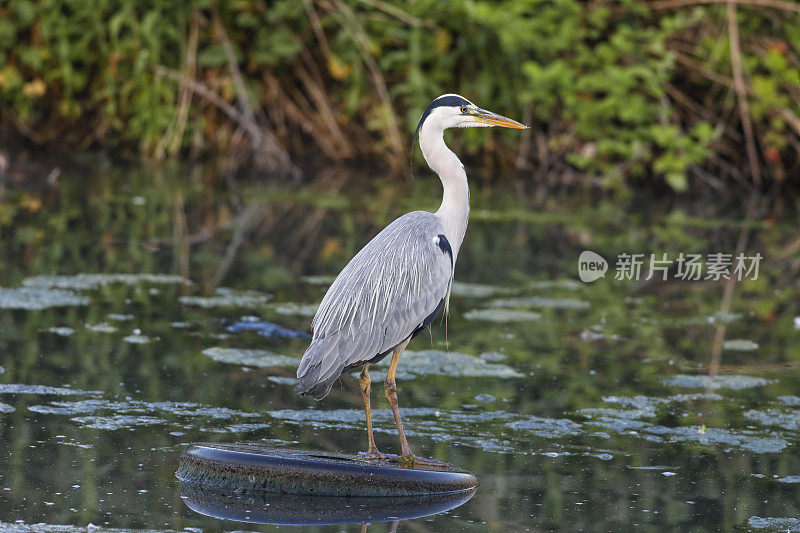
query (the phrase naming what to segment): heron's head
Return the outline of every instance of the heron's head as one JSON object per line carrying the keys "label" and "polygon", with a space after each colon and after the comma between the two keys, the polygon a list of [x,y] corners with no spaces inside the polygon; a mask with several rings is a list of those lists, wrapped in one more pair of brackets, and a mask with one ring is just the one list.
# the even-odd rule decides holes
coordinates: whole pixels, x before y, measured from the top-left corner
{"label": "heron's head", "polygon": [[417,127],[418,133],[424,124],[430,124],[441,130],[460,127],[486,127],[497,126],[516,129],[526,129],[527,126],[508,118],[480,108],[468,100],[456,94],[445,94],[435,99],[425,110]]}

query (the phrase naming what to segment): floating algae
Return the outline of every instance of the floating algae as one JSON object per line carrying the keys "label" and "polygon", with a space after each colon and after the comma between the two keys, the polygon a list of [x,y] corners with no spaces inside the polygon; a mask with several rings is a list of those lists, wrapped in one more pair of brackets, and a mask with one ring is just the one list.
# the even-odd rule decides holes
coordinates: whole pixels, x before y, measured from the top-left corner
{"label": "floating algae", "polygon": [[[21,521],[12,522],[0,522],[0,532],[5,533],[168,533],[173,530],[129,529],[110,528],[98,526],[91,523],[83,526],[63,525],[58,525],[42,523],[27,524]],[[190,528],[185,528],[184,531],[190,530]]]}
{"label": "floating algae", "polygon": [[314,276],[304,276],[300,279],[304,282],[311,285],[324,286],[330,285],[334,281],[336,276],[332,275],[318,275]]}
{"label": "floating algae", "polygon": [[668,386],[675,386],[687,388],[696,388],[719,389],[725,388],[736,390],[764,386],[773,382],[772,380],[742,375],[718,375],[714,376],[702,375],[677,375],[662,380],[661,383]]}
{"label": "floating algae", "polygon": [[608,397],[603,400],[620,404],[624,409],[604,408],[591,408],[579,410],[579,414],[591,419],[586,424],[600,426],[624,434],[635,432],[641,437],[654,442],[686,442],[707,445],[723,444],[759,453],[776,453],[790,445],[783,438],[763,437],[749,431],[738,431],[695,426],[687,427],[668,427],[655,425],[641,419],[656,417],[656,406],[672,402],[685,402],[703,399],[722,399],[717,395],[691,395],[677,395],[666,398],[655,398],[640,396],[630,398],[622,397]]}
{"label": "floating algae", "polygon": [[266,380],[279,384],[292,386],[296,385],[298,380],[296,378],[280,376],[269,376]]}
{"label": "floating algae", "polygon": [[749,410],[744,413],[745,418],[762,425],[771,426],[777,426],[787,430],[795,431],[800,429],[800,412],[796,411],[785,411],[769,410],[765,411],[755,410]]}
{"label": "floating algae", "polygon": [[202,351],[203,354],[208,356],[218,362],[246,366],[250,366],[262,368],[273,367],[289,367],[299,365],[299,358],[276,354],[266,350],[246,349],[213,347]]}
{"label": "floating algae", "polygon": [[571,279],[562,279],[560,280],[543,280],[531,282],[528,286],[533,289],[543,290],[556,289],[562,289],[572,291],[578,290],[583,284]]}
{"label": "floating algae", "polygon": [[507,423],[506,426],[513,430],[520,430],[540,437],[553,438],[558,438],[566,436],[577,435],[582,433],[581,424],[579,424],[567,419],[559,419],[543,418],[531,416],[526,419]]}
{"label": "floating algae", "polygon": [[486,393],[482,393],[475,396],[474,399],[479,402],[484,403],[488,403],[496,401],[496,399],[493,395]]}
{"label": "floating algae", "polygon": [[51,327],[47,329],[47,331],[56,335],[63,336],[69,336],[75,333],[75,329],[68,327]]}
{"label": "floating algae", "polygon": [[282,303],[276,303],[269,306],[271,310],[279,314],[292,316],[313,317],[318,309],[318,304],[300,304],[292,302],[284,302]]}
{"label": "floating algae", "polygon": [[73,416],[79,414],[91,413],[100,410],[126,411],[130,408],[131,402],[116,402],[100,399],[87,399],[85,400],[65,402],[66,401],[53,402],[49,405],[37,405],[29,406],[27,410],[42,414],[65,415]]}
{"label": "floating algae", "polygon": [[786,405],[791,406],[800,406],[800,397],[794,396],[779,396],[778,399],[780,401]]}
{"label": "floating algae", "polygon": [[759,344],[751,340],[743,339],[733,339],[723,342],[723,349],[731,351],[751,351],[759,349]]}
{"label": "floating algae", "polygon": [[117,327],[109,325],[108,323],[102,322],[104,323],[92,324],[86,324],[85,327],[87,330],[99,333],[114,333],[118,331]]}
{"label": "floating algae", "polygon": [[551,298],[535,296],[531,297],[524,297],[510,298],[494,300],[489,303],[490,307],[509,308],[539,308],[562,309],[576,310],[583,309],[588,309],[590,306],[589,302],[572,298]]}
{"label": "floating algae", "polygon": [[50,308],[74,306],[83,306],[88,305],[89,299],[67,290],[35,287],[23,287],[21,288],[0,288],[0,309],[41,310]]}
{"label": "floating algae", "polygon": [[513,289],[505,287],[496,286],[485,284],[458,282],[459,281],[452,282],[451,290],[451,294],[459,297],[480,298],[485,298],[501,294],[507,294],[513,292]]}
{"label": "floating algae", "polygon": [[505,309],[477,309],[466,312],[463,316],[466,320],[476,320],[492,322],[519,322],[534,321],[540,319],[541,315],[538,313],[526,311],[520,311]]}
{"label": "floating algae", "polygon": [[87,391],[76,389],[55,387],[40,385],[14,384],[0,384],[0,394],[26,394],[49,395],[90,395],[103,394],[99,391]]}
{"label": "floating algae", "polygon": [[262,336],[270,338],[280,337],[299,338],[309,338],[308,334],[290,329],[273,323],[259,320],[255,317],[244,317],[241,321],[233,322],[226,326],[226,330],[231,333],[238,333],[242,331],[252,331]]}
{"label": "floating algae", "polygon": [[[506,365],[495,363],[490,363],[481,358],[458,352],[447,352],[438,350],[404,351],[400,359],[397,376],[404,380],[417,375],[444,375],[456,377],[492,377],[505,379],[523,377],[523,374]],[[373,368],[377,369],[389,366],[390,358],[386,357]],[[381,378],[376,373],[376,379]]]}
{"label": "floating algae", "polygon": [[109,274],[49,275],[37,276],[25,279],[22,284],[26,287],[70,289],[77,290],[93,290],[111,284],[124,284],[132,286],[140,283],[153,284],[176,284],[191,285],[190,281],[178,275],[170,275],[145,273],[133,274],[111,273]]}
{"label": "floating algae", "polygon": [[203,308],[215,308],[219,307],[226,308],[234,307],[249,308],[254,308],[263,306],[268,303],[271,298],[271,294],[260,293],[253,291],[238,292],[228,288],[218,288],[212,296],[205,297],[201,296],[182,296],[178,299],[180,303],[191,306],[195,306]]}
{"label": "floating algae", "polygon": [[128,429],[139,426],[148,426],[166,424],[165,420],[159,418],[148,416],[139,416],[118,414],[109,416],[89,416],[72,418],[71,420],[80,424],[86,428],[108,430]]}
{"label": "floating algae", "polygon": [[800,519],[796,518],[763,517],[762,517],[754,516],[749,518],[748,523],[749,527],[757,529],[768,529],[774,531],[791,532],[796,531],[800,531]]}
{"label": "floating algae", "polygon": [[145,335],[137,334],[133,334],[127,336],[123,338],[123,341],[132,344],[147,344],[153,342],[154,340],[158,340],[158,338],[153,338]]}
{"label": "floating algae", "polygon": [[[54,402],[48,405],[35,405],[28,408],[32,412],[47,415],[58,415],[69,416],[71,421],[77,423],[86,428],[108,430],[133,429],[137,427],[144,427],[160,425],[170,425],[179,429],[185,428],[185,422],[180,421],[181,418],[197,418],[207,422],[215,420],[229,420],[236,417],[243,418],[252,418],[261,416],[261,414],[238,411],[227,408],[204,406],[188,402],[149,402],[133,400],[125,401],[112,401],[101,399],[90,399],[71,402],[66,401]],[[228,433],[228,429],[212,429],[208,431]]]}
{"label": "floating algae", "polygon": [[[472,447],[495,453],[505,453],[523,448],[531,450],[531,437],[552,439],[581,434],[581,426],[565,419],[553,419],[519,415],[503,411],[479,412],[467,412],[460,410],[441,410],[430,408],[410,408],[402,410],[407,435],[428,437],[435,441],[445,442]],[[271,416],[282,421],[320,429],[362,429],[364,413],[359,409],[339,409],[326,411],[309,409],[305,410],[282,410],[269,412]],[[391,433],[395,432],[391,410],[386,409],[372,410],[374,432]],[[515,431],[503,435],[502,440],[496,436],[504,425]]]}

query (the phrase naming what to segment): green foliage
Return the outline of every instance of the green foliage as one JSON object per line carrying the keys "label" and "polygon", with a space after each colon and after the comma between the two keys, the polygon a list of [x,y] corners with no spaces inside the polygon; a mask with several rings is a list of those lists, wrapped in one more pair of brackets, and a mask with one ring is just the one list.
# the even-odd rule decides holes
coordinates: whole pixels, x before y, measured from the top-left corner
{"label": "green foliage", "polygon": [[[677,192],[689,188],[692,168],[707,164],[711,154],[728,161],[727,169],[747,168],[735,98],[731,96],[731,62],[724,5],[653,13],[643,0],[586,3],[578,0],[521,0],[454,2],[417,0],[396,4],[358,0],[318,2],[244,0],[217,4],[202,0],[177,3],[155,0],[133,3],[111,0],[86,3],[75,0],[18,1],[0,7],[0,98],[5,103],[0,131],[15,128],[39,143],[86,147],[138,146],[143,153],[159,157],[198,145],[211,150],[229,151],[239,125],[201,96],[191,95],[175,78],[188,77],[236,107],[237,79],[226,47],[231,46],[252,107],[263,110],[285,148],[302,158],[312,145],[330,160],[377,156],[402,169],[407,157],[404,147],[424,107],[435,95],[456,91],[495,111],[532,122],[534,133],[546,140],[522,155],[535,173],[588,174],[615,188],[643,179],[664,181]],[[797,15],[786,13],[779,23],[771,10],[740,7],[739,22],[750,109],[765,174],[777,179],[797,174],[800,97],[800,26]],[[490,153],[507,162],[518,153],[518,137],[469,130],[459,137],[464,154]]]}

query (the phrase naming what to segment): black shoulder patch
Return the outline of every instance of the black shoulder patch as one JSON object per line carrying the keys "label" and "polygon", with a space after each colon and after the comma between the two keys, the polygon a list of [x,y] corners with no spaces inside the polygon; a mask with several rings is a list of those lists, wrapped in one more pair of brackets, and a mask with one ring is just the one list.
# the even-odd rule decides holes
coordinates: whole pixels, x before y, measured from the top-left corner
{"label": "black shoulder patch", "polygon": [[448,240],[445,235],[439,233],[438,238],[438,247],[443,251],[441,252],[446,253],[449,255],[451,263],[451,269],[453,265],[453,254],[451,246]]}

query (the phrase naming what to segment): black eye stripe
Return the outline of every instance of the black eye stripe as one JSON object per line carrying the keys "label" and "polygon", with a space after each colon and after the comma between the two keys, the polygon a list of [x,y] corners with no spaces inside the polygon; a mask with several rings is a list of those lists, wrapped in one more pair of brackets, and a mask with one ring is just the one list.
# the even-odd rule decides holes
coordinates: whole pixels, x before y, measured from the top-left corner
{"label": "black eye stripe", "polygon": [[[460,106],[466,107],[471,103],[462,97],[455,95],[450,95],[438,98],[431,103],[425,110],[417,126],[415,133],[415,139],[422,125],[425,120],[435,108],[443,106],[449,106],[453,107]],[[412,144],[413,146],[413,139]]]}

